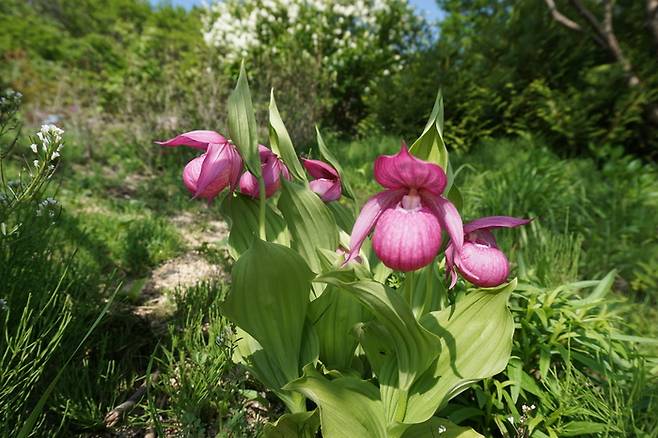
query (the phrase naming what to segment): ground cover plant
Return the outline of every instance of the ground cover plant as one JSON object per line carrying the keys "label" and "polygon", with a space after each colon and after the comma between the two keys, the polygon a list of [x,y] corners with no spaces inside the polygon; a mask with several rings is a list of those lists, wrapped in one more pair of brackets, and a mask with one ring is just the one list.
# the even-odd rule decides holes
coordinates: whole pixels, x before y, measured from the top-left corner
{"label": "ground cover plant", "polygon": [[[361,38],[340,57],[329,45],[326,59],[302,35],[304,25],[324,25],[298,15],[295,31],[267,45],[230,57],[203,35],[219,10],[154,7],[141,0],[8,1],[0,3],[0,152],[2,176],[0,204],[0,436],[287,436],[336,433],[331,421],[349,424],[350,417],[328,415],[327,401],[337,387],[359,408],[389,406],[385,427],[414,436],[449,436],[448,430],[492,436],[657,436],[656,245],[658,180],[651,150],[656,131],[649,119],[655,70],[650,26],[645,27],[644,3],[556,2],[556,9],[581,29],[571,31],[555,20],[549,8],[529,2],[442,2],[444,17],[439,27],[420,18],[404,3],[390,2],[377,18],[364,9],[333,8],[331,0],[308,5],[325,11],[312,17],[341,24],[341,45],[348,30]],[[385,209],[355,260],[342,267],[343,252],[320,251],[317,264],[338,286],[312,281],[301,338],[312,369],[297,368],[296,384],[306,391],[305,413],[293,414],[277,394],[300,401],[300,393],[272,390],[281,376],[273,366],[264,371],[239,364],[248,337],[232,322],[231,296],[247,279],[230,274],[250,264],[236,262],[259,234],[259,178],[246,176],[208,205],[207,195],[192,201],[188,186],[197,183],[195,164],[206,150],[156,145],[152,142],[202,128],[220,132],[236,144],[227,102],[243,56],[249,69],[258,140],[271,151],[259,150],[255,165],[263,157],[268,190],[265,236],[301,252],[287,226],[303,223],[284,195],[304,192],[321,214],[309,215],[337,230],[341,250],[350,253],[349,235],[360,210],[374,194],[391,191],[377,182],[374,163],[379,157],[400,154],[402,139],[411,148],[430,117],[438,84],[446,97],[444,140],[451,155],[447,177],[460,189],[442,194],[457,207],[464,224],[493,214],[534,219],[530,224],[492,232],[517,284],[506,303],[515,328],[507,360],[486,378],[466,384],[461,393],[441,403],[429,430],[411,425],[419,396],[410,396],[406,408],[389,409],[394,399],[401,400],[399,379],[384,374],[375,357],[398,358],[395,349],[378,342],[376,350],[353,346],[373,338],[387,340],[391,325],[378,324],[376,315],[343,288],[369,285],[397,299],[397,313],[411,309],[410,325],[427,308],[458,309],[482,291],[466,279],[472,270],[465,262],[452,290],[443,259],[450,240],[445,232],[435,262],[415,272],[391,271],[379,259],[404,270],[388,238],[397,208]],[[628,87],[621,64],[608,56],[575,3],[602,20],[610,9],[613,33],[640,80],[639,88]],[[256,35],[290,23],[281,2],[269,3],[274,22],[256,10]],[[274,84],[281,123],[270,124],[270,86]],[[365,34],[398,15],[406,17],[373,37]],[[396,397],[381,399],[382,380],[395,388]],[[303,80],[294,80],[295,61],[307,66]],[[358,323],[332,331],[332,324],[343,317]],[[430,214],[417,216],[431,231],[436,224]],[[354,393],[364,389],[369,401],[355,403]],[[283,120],[295,150],[286,149]],[[235,36],[253,31],[249,19]],[[376,421],[352,427],[382,429]],[[440,293],[428,301],[427,286]],[[322,46],[335,41],[324,31]],[[407,207],[417,202],[408,189]],[[432,238],[422,240],[434,252]],[[313,56],[299,56],[300,46]]]}

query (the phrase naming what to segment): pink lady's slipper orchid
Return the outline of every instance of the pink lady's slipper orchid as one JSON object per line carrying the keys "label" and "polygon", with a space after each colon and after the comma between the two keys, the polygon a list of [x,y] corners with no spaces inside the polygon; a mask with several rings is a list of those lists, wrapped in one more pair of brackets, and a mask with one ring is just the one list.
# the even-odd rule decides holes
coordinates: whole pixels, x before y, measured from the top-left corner
{"label": "pink lady's slipper orchid", "polygon": [[322,161],[309,159],[303,159],[303,164],[310,175],[316,179],[310,181],[309,185],[312,191],[319,195],[322,200],[326,202],[337,201],[341,195],[341,183],[339,174],[332,166]]}
{"label": "pink lady's slipper orchid", "polygon": [[190,131],[167,141],[155,143],[168,147],[187,146],[203,150],[206,152],[192,160],[183,169],[183,181],[188,190],[197,198],[206,198],[209,204],[221,191],[230,186],[232,191],[237,185],[242,169],[242,160],[236,148],[224,136],[212,131]]}
{"label": "pink lady's slipper orchid", "polygon": [[358,256],[361,245],[370,231],[374,227],[372,242],[375,253],[386,266],[401,271],[413,271],[430,263],[438,253],[441,243],[441,232],[443,227],[447,232],[453,245],[459,252],[463,243],[463,232],[462,221],[455,206],[442,196],[447,182],[446,174],[440,166],[419,159],[411,155],[403,143],[400,153],[390,156],[379,156],[375,162],[374,171],[375,178],[386,190],[370,198],[363,207],[352,231],[350,242],[350,251],[346,263]]}
{"label": "pink lady's slipper orchid", "polygon": [[[270,197],[281,187],[280,177],[282,176],[289,180],[291,179],[288,169],[282,161],[269,149],[262,145],[258,145],[261,164],[261,170],[265,185],[266,198]],[[247,171],[240,176],[239,184],[240,192],[253,198],[259,198],[259,187],[257,178],[251,173]]]}
{"label": "pink lady's slipper orchid", "polygon": [[468,281],[480,287],[495,287],[505,282],[509,274],[509,263],[505,255],[497,246],[496,241],[490,229],[503,227],[508,228],[517,227],[528,223],[532,220],[501,216],[478,218],[464,226],[464,243],[460,254],[456,254],[455,250],[451,244],[446,251],[446,267],[451,277],[450,288],[454,287],[457,280],[456,270]]}

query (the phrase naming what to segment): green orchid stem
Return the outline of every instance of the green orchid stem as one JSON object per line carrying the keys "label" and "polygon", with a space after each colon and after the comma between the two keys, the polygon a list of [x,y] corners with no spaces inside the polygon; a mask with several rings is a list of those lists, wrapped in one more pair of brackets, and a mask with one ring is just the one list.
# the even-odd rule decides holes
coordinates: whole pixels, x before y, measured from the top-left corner
{"label": "green orchid stem", "polygon": [[267,241],[266,232],[266,192],[264,180],[262,176],[258,177],[259,189],[259,202],[260,206],[259,211],[259,235],[262,241]]}
{"label": "green orchid stem", "polygon": [[408,391],[402,391],[401,389],[395,412],[395,421],[399,422],[403,422],[406,413],[408,397]]}

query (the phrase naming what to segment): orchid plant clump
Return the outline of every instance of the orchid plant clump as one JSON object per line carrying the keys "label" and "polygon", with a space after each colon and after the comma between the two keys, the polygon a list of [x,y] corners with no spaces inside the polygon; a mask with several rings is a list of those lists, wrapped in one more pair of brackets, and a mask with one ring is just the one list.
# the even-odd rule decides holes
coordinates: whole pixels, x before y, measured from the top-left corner
{"label": "orchid plant clump", "polygon": [[[403,144],[398,154],[379,157],[374,164],[374,176],[384,190],[369,199],[358,214],[354,194],[338,163],[317,131],[319,159],[299,159],[278,110],[272,93],[269,110],[269,148],[258,143],[256,123],[244,68],[228,102],[230,139],[211,131],[193,131],[164,142],[163,146],[190,146],[203,152],[185,167],[182,181],[194,196],[210,202],[221,197],[219,209],[231,226],[227,247],[234,260],[231,290],[223,305],[223,313],[235,324],[233,360],[242,364],[284,402],[289,412],[265,427],[265,437],[314,437],[320,429],[323,437],[428,437],[445,432],[447,436],[480,436],[477,432],[436,416],[449,401],[475,381],[495,375],[505,369],[511,353],[514,324],[507,302],[517,280],[507,281],[510,265],[490,231],[495,228],[521,226],[529,220],[500,216],[477,219],[464,225],[459,213],[460,199],[443,140],[443,104],[440,94],[422,135],[408,148]],[[475,287],[455,298],[449,294],[460,275]],[[406,273],[399,289],[388,288],[385,281],[395,270]]]}

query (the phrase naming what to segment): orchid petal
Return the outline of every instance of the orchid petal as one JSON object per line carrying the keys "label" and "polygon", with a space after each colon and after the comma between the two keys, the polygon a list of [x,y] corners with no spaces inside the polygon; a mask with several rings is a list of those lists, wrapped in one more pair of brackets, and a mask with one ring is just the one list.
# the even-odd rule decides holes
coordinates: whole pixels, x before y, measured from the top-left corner
{"label": "orchid petal", "polygon": [[307,159],[302,159],[303,164],[308,173],[315,178],[320,179],[331,179],[335,180],[339,179],[339,175],[337,171],[329,164],[319,160]]}
{"label": "orchid petal", "polygon": [[164,141],[156,141],[155,143],[160,145],[169,147],[182,146],[187,146],[196,148],[206,150],[209,144],[223,144],[227,142],[227,139],[218,133],[210,130],[196,130],[181,134],[171,139]]}
{"label": "orchid petal", "polygon": [[239,182],[239,188],[240,192],[244,194],[253,198],[259,198],[259,193],[258,180],[251,172],[245,171],[241,176]]}
{"label": "orchid petal", "polygon": [[447,177],[441,166],[421,160],[411,155],[408,151],[406,145],[403,144],[399,153],[394,155],[384,155],[377,158],[374,167],[374,174],[375,178],[380,185],[389,189],[394,190],[405,188],[408,189],[414,188],[420,190],[424,190],[436,195],[442,194],[447,184]]}
{"label": "orchid petal", "polygon": [[464,241],[464,232],[462,220],[456,207],[448,200],[440,196],[435,196],[430,193],[425,192],[421,192],[421,198],[434,213],[437,217],[442,227],[447,231],[457,257],[460,255]]}
{"label": "orchid petal", "polygon": [[509,263],[504,253],[496,248],[471,242],[466,242],[460,256],[459,270],[466,280],[480,287],[495,287],[505,282],[509,274]]}
{"label": "orchid petal", "polygon": [[261,163],[263,163],[272,158],[277,158],[277,155],[268,148],[266,146],[259,144],[258,146],[259,156]]}
{"label": "orchid petal", "polygon": [[[280,179],[282,175],[289,180],[291,179],[290,173],[285,165],[274,153],[263,145],[259,145],[259,155],[261,162],[261,172],[265,187],[266,197],[269,198],[280,188],[281,184]],[[239,186],[242,193],[254,198],[259,198],[259,186],[257,178],[250,172],[247,171],[240,177]]]}
{"label": "orchid petal", "polygon": [[206,189],[212,186],[211,193],[218,189],[217,193],[229,185],[230,174],[231,170],[231,165],[225,152],[227,148],[228,143],[220,144],[210,143],[208,147],[197,182],[197,188],[195,193],[195,197],[205,197],[208,192]]}
{"label": "orchid petal", "polygon": [[196,193],[197,189],[197,183],[206,154],[203,154],[193,159],[184,167],[183,174],[183,182],[186,187],[192,194]]}
{"label": "orchid petal", "polygon": [[441,243],[441,227],[437,218],[428,208],[424,208],[409,210],[400,205],[395,208],[390,208],[383,212],[377,221],[372,239],[373,249],[381,261],[390,268],[405,272],[417,270],[431,263],[438,253]]}
{"label": "orchid petal", "polygon": [[350,239],[350,250],[345,264],[357,257],[363,242],[381,215],[383,211],[396,205],[408,191],[404,189],[402,190],[388,190],[377,194],[371,197],[364,205],[354,225]]}
{"label": "orchid petal", "polygon": [[243,162],[241,156],[236,148],[233,144],[229,143],[227,146],[227,152],[229,155],[229,161],[231,164],[229,178],[229,182],[231,190],[235,190],[238,185],[239,181],[243,168]]}
{"label": "orchid petal", "polygon": [[309,185],[312,191],[319,195],[322,200],[326,202],[334,201],[339,199],[341,195],[341,186],[340,181],[333,180],[321,178],[310,181]]}
{"label": "orchid petal", "polygon": [[527,224],[532,221],[532,219],[528,219],[505,216],[492,216],[488,217],[484,217],[471,221],[464,226],[464,233],[468,234],[474,231],[489,228],[501,228],[499,227],[512,228]]}

